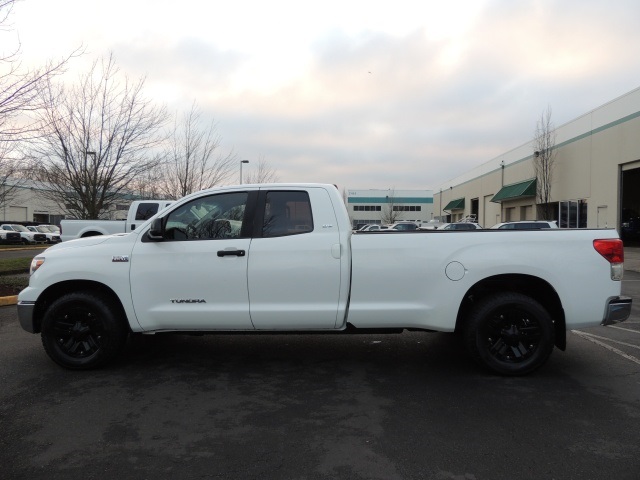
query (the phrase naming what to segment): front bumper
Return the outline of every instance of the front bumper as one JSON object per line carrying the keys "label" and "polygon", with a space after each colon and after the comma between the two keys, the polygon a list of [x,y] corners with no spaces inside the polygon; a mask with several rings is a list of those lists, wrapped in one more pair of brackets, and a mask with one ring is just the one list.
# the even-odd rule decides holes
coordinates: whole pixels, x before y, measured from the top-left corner
{"label": "front bumper", "polygon": [[21,327],[28,332],[33,333],[39,333],[39,328],[35,323],[34,314],[35,306],[35,302],[25,301],[19,301],[17,305],[18,318],[20,323]]}
{"label": "front bumper", "polygon": [[609,299],[606,306],[604,317],[601,324],[602,326],[610,325],[625,321],[629,317],[631,313],[632,300],[630,297],[620,296],[618,297],[614,297]]}

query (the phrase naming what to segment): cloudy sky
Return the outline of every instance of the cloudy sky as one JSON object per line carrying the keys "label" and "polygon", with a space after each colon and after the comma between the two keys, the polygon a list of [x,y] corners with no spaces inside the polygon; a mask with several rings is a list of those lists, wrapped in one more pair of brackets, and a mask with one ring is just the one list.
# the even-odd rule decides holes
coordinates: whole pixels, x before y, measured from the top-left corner
{"label": "cloudy sky", "polygon": [[278,172],[280,181],[330,182],[346,188],[432,189],[482,163],[531,140],[537,119],[549,105],[558,126],[640,86],[640,5],[639,0],[464,0],[324,1],[110,0],[25,0],[15,5],[12,19],[14,40],[19,35],[24,65],[36,65],[62,56],[83,44],[87,54],[73,62],[66,78],[73,80],[97,58],[113,53],[121,71],[132,77],[146,76],[146,96],[176,112],[186,111],[194,101],[217,123],[223,149],[255,163],[263,156]]}

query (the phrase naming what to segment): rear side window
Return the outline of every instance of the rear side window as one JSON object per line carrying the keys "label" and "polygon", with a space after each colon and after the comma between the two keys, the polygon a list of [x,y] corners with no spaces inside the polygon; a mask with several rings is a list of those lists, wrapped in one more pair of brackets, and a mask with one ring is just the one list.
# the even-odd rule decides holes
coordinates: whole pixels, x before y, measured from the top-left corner
{"label": "rear side window", "polygon": [[266,199],[262,232],[263,237],[273,237],[308,233],[313,231],[313,222],[310,199],[307,192],[299,191],[273,191],[266,194]]}
{"label": "rear side window", "polygon": [[154,203],[140,203],[137,208],[136,213],[135,220],[140,220],[144,221],[149,219],[157,213],[158,209],[158,204]]}

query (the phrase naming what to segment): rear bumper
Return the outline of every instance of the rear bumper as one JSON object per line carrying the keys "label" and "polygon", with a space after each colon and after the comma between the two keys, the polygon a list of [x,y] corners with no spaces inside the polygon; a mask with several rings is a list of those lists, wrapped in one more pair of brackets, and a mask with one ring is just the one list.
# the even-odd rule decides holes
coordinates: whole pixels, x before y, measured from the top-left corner
{"label": "rear bumper", "polygon": [[616,297],[610,298],[607,303],[603,320],[601,324],[605,326],[625,321],[630,316],[632,303],[632,299],[629,297],[620,296]]}

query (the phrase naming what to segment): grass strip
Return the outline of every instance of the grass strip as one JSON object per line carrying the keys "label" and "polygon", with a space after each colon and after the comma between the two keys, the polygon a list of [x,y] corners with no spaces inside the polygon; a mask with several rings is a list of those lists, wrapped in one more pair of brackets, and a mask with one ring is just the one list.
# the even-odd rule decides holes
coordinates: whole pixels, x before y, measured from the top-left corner
{"label": "grass strip", "polygon": [[6,258],[0,259],[0,275],[3,275],[17,273],[28,273],[32,259],[32,257],[21,257],[19,258]]}

